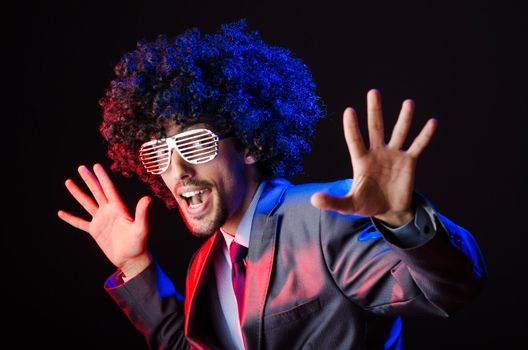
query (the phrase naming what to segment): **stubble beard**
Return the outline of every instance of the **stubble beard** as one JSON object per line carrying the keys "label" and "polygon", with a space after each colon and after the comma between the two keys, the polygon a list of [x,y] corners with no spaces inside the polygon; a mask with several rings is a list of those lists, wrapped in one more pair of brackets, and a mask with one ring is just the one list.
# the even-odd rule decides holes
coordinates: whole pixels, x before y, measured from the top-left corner
{"label": "stubble beard", "polygon": [[192,220],[188,220],[181,206],[178,206],[181,215],[187,227],[193,236],[198,238],[205,239],[210,237],[227,221],[228,217],[228,211],[226,203],[218,196],[218,205],[215,207],[213,212],[202,216],[194,217],[193,216]]}

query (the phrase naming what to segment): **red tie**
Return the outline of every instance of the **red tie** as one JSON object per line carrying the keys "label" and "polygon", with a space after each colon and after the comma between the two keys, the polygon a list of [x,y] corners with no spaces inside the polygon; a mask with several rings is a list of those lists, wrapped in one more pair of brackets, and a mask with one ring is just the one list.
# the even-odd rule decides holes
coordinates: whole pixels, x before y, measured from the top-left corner
{"label": "red tie", "polygon": [[230,254],[232,265],[232,281],[234,292],[237,300],[238,308],[239,320],[240,322],[243,310],[244,293],[245,273],[245,268],[244,259],[246,256],[249,249],[239,244],[232,240],[230,247]]}

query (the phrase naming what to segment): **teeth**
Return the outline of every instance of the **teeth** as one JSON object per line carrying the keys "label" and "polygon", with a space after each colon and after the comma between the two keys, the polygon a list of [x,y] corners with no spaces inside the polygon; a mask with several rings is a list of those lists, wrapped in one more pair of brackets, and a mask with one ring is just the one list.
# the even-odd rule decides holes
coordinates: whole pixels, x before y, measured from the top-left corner
{"label": "teeth", "polygon": [[203,190],[195,191],[185,192],[180,195],[184,196],[182,197],[189,198],[198,194],[204,193],[206,191],[204,188]]}

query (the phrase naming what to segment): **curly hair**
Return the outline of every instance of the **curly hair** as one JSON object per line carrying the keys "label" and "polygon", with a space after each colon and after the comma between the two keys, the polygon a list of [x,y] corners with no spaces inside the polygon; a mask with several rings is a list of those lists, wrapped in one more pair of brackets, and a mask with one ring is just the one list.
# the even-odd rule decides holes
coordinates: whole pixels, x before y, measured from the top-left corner
{"label": "curly hair", "polygon": [[148,174],[138,160],[138,151],[141,144],[153,138],[163,137],[163,125],[168,119],[182,125],[205,115],[214,115],[213,125],[221,130],[228,130],[234,135],[241,146],[250,150],[257,159],[263,176],[267,178],[281,177],[290,178],[302,170],[301,160],[311,149],[310,142],[317,121],[324,116],[324,106],[321,99],[315,94],[316,87],[309,70],[303,62],[286,49],[268,45],[262,40],[258,32],[248,30],[246,20],[242,20],[222,25],[216,33],[202,35],[198,29],[192,28],[172,39],[160,34],[153,42],[139,41],[135,50],[125,54],[114,68],[115,76],[99,102],[103,110],[103,120],[100,126],[100,132],[108,143],[108,155],[113,161],[111,168],[127,176],[135,174],[143,181],[149,184],[155,195],[164,200],[168,208],[176,206],[174,199],[159,177]]}

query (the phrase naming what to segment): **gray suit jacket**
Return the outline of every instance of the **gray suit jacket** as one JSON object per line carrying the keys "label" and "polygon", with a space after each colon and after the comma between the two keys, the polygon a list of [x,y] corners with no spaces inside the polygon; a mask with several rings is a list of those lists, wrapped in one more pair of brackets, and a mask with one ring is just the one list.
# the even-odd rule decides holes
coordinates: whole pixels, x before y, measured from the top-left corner
{"label": "gray suit jacket", "polygon": [[[396,347],[401,325],[399,315],[417,315],[424,314],[447,316],[474,298],[482,287],[485,276],[485,265],[477,245],[469,233],[436,212],[424,198],[417,196],[417,205],[425,207],[434,217],[430,237],[421,245],[405,249],[398,246],[397,238],[391,236],[369,218],[349,215],[318,209],[310,205],[310,196],[319,190],[344,196],[350,188],[351,180],[321,184],[293,185],[281,179],[268,182],[258,204],[253,222],[247,264],[245,307],[242,323],[243,336],[247,349],[354,349]],[[166,287],[166,277],[156,263],[125,284],[120,283],[118,272],[107,281],[106,289],[134,324],[145,336],[151,348],[219,348],[219,335],[214,333],[210,317],[210,284],[206,283],[212,270],[212,257],[224,239],[218,232],[205,242],[192,259],[187,276],[185,301],[179,300],[171,287]]]}

